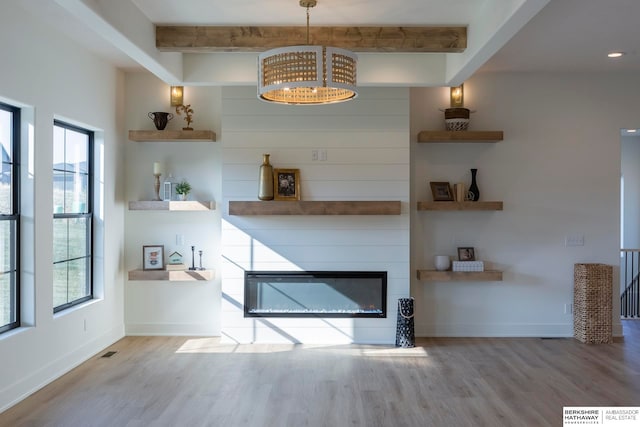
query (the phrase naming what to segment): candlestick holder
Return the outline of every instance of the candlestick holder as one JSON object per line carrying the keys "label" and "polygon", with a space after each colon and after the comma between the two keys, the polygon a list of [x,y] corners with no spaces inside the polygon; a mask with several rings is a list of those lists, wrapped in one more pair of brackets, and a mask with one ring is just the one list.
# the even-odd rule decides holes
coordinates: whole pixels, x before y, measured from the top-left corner
{"label": "candlestick holder", "polygon": [[161,174],[159,172],[158,174],[154,174],[155,180],[154,189],[155,187],[155,201],[159,201],[163,200],[160,197],[160,178]]}
{"label": "candlestick holder", "polygon": [[192,266],[188,268],[190,269],[188,270],[194,271],[196,270],[195,263],[195,246],[191,246],[192,256]]}
{"label": "candlestick holder", "polygon": [[202,257],[203,251],[201,250],[198,251],[199,255],[199,266],[198,270],[205,270],[202,266]]}

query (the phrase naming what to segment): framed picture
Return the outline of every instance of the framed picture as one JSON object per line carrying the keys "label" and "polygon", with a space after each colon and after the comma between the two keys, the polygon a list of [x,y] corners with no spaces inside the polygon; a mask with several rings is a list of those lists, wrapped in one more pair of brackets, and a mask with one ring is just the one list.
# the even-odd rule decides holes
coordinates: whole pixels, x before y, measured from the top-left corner
{"label": "framed picture", "polygon": [[144,245],[143,248],[143,270],[164,270],[165,267],[164,262],[164,245]]}
{"label": "framed picture", "polygon": [[452,201],[454,200],[452,191],[449,182],[430,182],[431,189],[434,201]]}
{"label": "framed picture", "polygon": [[301,200],[300,189],[300,173],[299,169],[274,169],[274,200]]}
{"label": "framed picture", "polygon": [[457,249],[458,253],[458,257],[459,261],[475,261],[475,252],[473,247],[458,247]]}

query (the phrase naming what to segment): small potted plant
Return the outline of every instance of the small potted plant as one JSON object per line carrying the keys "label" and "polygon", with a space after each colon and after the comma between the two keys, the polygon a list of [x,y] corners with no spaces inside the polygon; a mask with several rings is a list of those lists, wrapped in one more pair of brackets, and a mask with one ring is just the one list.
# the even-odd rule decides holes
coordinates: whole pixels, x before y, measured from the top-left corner
{"label": "small potted plant", "polygon": [[176,185],[176,193],[181,196],[180,197],[181,200],[186,200],[187,196],[191,190],[191,185],[185,180],[183,180]]}

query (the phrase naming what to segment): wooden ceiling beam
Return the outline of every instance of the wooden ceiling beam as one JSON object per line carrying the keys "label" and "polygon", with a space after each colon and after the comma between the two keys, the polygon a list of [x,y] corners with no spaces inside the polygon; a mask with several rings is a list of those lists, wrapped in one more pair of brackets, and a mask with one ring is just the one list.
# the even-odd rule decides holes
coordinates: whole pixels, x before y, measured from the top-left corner
{"label": "wooden ceiling beam", "polygon": [[[326,45],[343,48],[357,52],[409,52],[432,53],[453,53],[465,51],[467,44],[467,28],[462,26],[432,27],[311,27],[309,45]],[[156,26],[156,46],[160,51],[169,52],[259,52],[279,47],[306,44],[306,27],[284,26],[242,26],[238,27],[220,26]]]}

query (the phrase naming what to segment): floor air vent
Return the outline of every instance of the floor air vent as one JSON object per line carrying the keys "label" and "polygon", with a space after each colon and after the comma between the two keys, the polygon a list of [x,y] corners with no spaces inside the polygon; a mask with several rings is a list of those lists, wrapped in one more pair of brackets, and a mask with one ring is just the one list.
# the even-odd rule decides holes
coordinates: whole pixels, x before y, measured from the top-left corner
{"label": "floor air vent", "polygon": [[100,357],[102,358],[109,358],[116,354],[118,352],[116,351],[109,351],[107,352]]}

